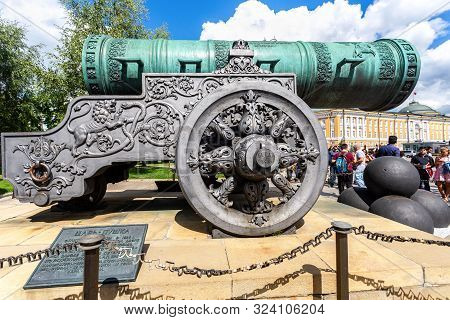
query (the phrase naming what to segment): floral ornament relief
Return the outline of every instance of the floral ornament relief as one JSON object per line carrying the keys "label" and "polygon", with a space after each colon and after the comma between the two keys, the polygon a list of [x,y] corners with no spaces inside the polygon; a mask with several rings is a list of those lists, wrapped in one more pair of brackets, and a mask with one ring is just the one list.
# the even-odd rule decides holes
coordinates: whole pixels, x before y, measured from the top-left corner
{"label": "floral ornament relief", "polygon": [[[68,147],[65,143],[57,144],[52,140],[41,136],[35,140],[31,140],[31,143],[26,145],[17,145],[12,152],[20,151],[27,157],[30,162],[23,164],[24,172],[31,175],[23,178],[16,176],[15,181],[19,184],[25,187],[25,192],[29,197],[31,194],[31,190],[35,189],[38,191],[49,191],[56,187],[58,196],[62,193],[62,189],[73,184],[74,178],[73,176],[66,177],[60,176],[51,177],[51,171],[54,167],[57,172],[64,171],[60,169],[65,166],[63,163],[54,162],[59,154]],[[41,177],[45,175],[49,179],[41,180],[35,174],[40,171],[41,173]]]}
{"label": "floral ornament relief", "polygon": [[[30,197],[32,188],[38,191],[49,191],[53,188],[57,189],[58,196],[62,193],[62,189],[73,184],[75,177],[84,175],[87,170],[86,166],[80,166],[79,162],[83,159],[92,158],[102,158],[113,155],[119,152],[132,150],[136,143],[150,144],[163,148],[163,153],[170,158],[175,158],[175,146],[182,121],[182,115],[170,104],[163,102],[152,102],[145,105],[139,102],[120,102],[113,99],[79,103],[74,106],[71,118],[66,129],[73,138],[73,144],[55,144],[53,140],[42,137],[32,140],[30,144],[22,145],[17,145],[14,151],[21,151],[30,161],[23,165],[25,172],[30,175],[23,178],[16,177],[16,182],[25,186],[26,194]],[[56,161],[61,151],[66,149],[70,150],[73,159],[68,163]],[[34,170],[38,167],[40,171],[44,170],[48,181],[42,183],[35,178],[30,170]],[[66,177],[58,175],[52,177],[52,171],[60,173],[66,172],[70,175]]]}

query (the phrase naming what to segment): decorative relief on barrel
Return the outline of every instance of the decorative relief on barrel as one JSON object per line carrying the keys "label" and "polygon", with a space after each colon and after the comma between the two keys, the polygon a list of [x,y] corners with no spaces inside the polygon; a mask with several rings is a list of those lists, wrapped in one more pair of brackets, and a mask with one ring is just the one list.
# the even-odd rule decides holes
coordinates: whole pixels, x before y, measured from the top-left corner
{"label": "decorative relief on barrel", "polygon": [[402,45],[404,49],[404,50],[409,51],[414,51],[414,50],[411,45],[407,43],[403,43]]}
{"label": "decorative relief on barrel", "polygon": [[86,74],[89,90],[92,94],[100,94],[100,88],[98,82],[99,80],[97,76],[96,54],[99,49],[101,41],[103,37],[99,35],[93,35],[88,38],[84,52],[85,56],[84,55],[86,65],[85,66],[86,70]]}
{"label": "decorative relief on barrel", "polygon": [[393,107],[403,102],[410,94],[418,78],[418,56],[412,47],[406,40],[397,39],[393,40],[399,47],[403,52],[403,56],[406,57],[405,62],[405,71],[406,75],[404,81],[400,90],[395,98],[393,99],[392,106]]}
{"label": "decorative relief on barrel", "polygon": [[374,56],[376,55],[375,51],[370,43],[355,43],[354,46],[353,58],[357,58],[361,59],[365,57],[363,56],[370,53],[373,57]]}
{"label": "decorative relief on barrel", "polygon": [[121,74],[122,66],[120,62],[114,59],[120,57],[124,55],[126,51],[127,41],[124,39],[112,39],[108,53],[108,72],[110,81],[121,81]]}
{"label": "decorative relief on barrel", "polygon": [[415,77],[416,73],[416,68],[414,67],[409,67],[407,72],[407,76],[410,77]]}
{"label": "decorative relief on barrel", "polygon": [[323,43],[311,42],[311,44],[316,54],[317,58],[317,75],[316,82],[327,82],[331,81],[332,75],[332,66],[331,55],[327,46]]}
{"label": "decorative relief on barrel", "polygon": [[89,68],[91,67],[87,68],[87,75],[88,79],[96,79],[96,72],[95,68]]}
{"label": "decorative relief on barrel", "polygon": [[95,63],[95,53],[91,53],[87,52],[86,55],[85,59],[87,60],[85,61],[89,64],[91,64]]}
{"label": "decorative relief on barrel", "polygon": [[259,74],[270,73],[269,71],[261,69],[259,66],[254,63],[253,58],[253,50],[251,50],[247,41],[239,40],[234,42],[230,51],[228,64],[222,68],[218,69],[213,73],[218,74]]}
{"label": "decorative relief on barrel", "polygon": [[415,63],[417,62],[417,58],[415,54],[407,54],[407,58],[409,63]]}
{"label": "decorative relief on barrel", "polygon": [[222,68],[226,66],[228,62],[228,58],[229,50],[230,47],[228,42],[226,41],[216,41],[214,42],[215,52],[215,69],[217,70]]}
{"label": "decorative relief on barrel", "polygon": [[394,79],[396,66],[393,52],[387,44],[380,41],[374,43],[375,48],[376,48],[380,58],[380,66],[378,79]]}

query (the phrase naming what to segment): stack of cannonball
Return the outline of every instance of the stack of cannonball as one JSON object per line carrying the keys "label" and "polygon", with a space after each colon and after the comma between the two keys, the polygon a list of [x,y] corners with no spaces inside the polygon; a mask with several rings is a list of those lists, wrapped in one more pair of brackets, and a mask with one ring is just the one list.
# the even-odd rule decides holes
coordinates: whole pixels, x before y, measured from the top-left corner
{"label": "stack of cannonball", "polygon": [[344,190],[338,199],[338,202],[363,210],[367,211],[429,233],[433,233],[434,228],[444,228],[449,226],[450,222],[450,210],[447,204],[438,196],[425,190],[419,189],[420,179],[417,169],[410,163],[402,158],[385,156],[375,159],[368,164],[364,172],[364,181],[367,188],[352,188]]}

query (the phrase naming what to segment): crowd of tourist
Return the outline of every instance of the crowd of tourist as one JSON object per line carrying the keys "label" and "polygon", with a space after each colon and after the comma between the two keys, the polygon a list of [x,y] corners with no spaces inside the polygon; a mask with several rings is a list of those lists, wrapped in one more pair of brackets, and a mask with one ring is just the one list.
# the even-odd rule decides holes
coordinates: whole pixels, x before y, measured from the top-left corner
{"label": "crowd of tourist", "polygon": [[401,157],[410,162],[417,168],[420,178],[420,188],[426,190],[430,191],[430,180],[435,183],[442,198],[447,202],[450,194],[450,156],[448,147],[441,147],[439,156],[433,157],[431,147],[421,147],[412,159],[405,157],[403,152],[396,146],[397,140],[397,136],[390,136],[388,140],[388,144],[377,148],[368,150],[365,146],[355,144],[350,147],[348,144],[344,143],[338,146],[336,145],[332,146],[328,149],[329,157],[329,174],[327,182],[330,187],[334,187],[336,183],[339,190],[339,195],[343,192],[345,188],[350,188],[354,185],[360,187],[365,187],[363,175],[367,164],[376,158],[386,156],[390,156]]}

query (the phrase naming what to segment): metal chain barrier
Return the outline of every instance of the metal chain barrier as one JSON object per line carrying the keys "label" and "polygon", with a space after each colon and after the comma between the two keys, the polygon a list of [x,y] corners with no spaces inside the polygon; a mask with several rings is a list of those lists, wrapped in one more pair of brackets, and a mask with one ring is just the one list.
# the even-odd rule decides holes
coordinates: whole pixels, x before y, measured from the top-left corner
{"label": "metal chain barrier", "polygon": [[149,265],[151,269],[158,269],[176,273],[180,276],[185,275],[196,275],[199,279],[203,276],[211,277],[242,272],[247,272],[253,270],[266,268],[270,266],[279,264],[286,260],[290,260],[296,258],[298,254],[302,255],[311,250],[311,247],[315,247],[321,244],[323,240],[329,239],[333,234],[333,227],[329,227],[324,231],[320,233],[312,239],[305,243],[297,247],[274,258],[258,263],[248,265],[232,269],[207,269],[195,267],[190,268],[186,265],[178,266],[173,262],[159,259],[145,260],[145,253],[137,254],[132,254],[131,249],[118,247],[112,242],[107,242],[106,246],[110,249],[119,253],[119,258],[133,258],[135,263],[143,262]]}
{"label": "metal chain barrier", "polygon": [[[279,264],[286,260],[290,260],[296,258],[298,254],[304,254],[309,251],[311,247],[315,247],[322,243],[321,241],[330,238],[335,230],[331,227],[325,230],[309,241],[297,247],[274,258],[262,262],[236,268],[232,269],[208,269],[196,267],[178,266],[172,261],[157,259],[145,260],[145,253],[135,254],[131,253],[131,248],[118,247],[114,242],[105,241],[104,243],[108,249],[119,253],[119,258],[127,258],[134,259],[134,263],[144,263],[149,265],[151,269],[158,269],[176,273],[180,276],[185,275],[196,275],[199,279],[203,276],[211,277],[242,272],[247,272],[253,270],[266,268],[272,265]],[[444,241],[422,239],[399,236],[393,236],[365,230],[365,225],[357,227],[352,227],[351,230],[355,235],[365,235],[368,239],[376,241],[379,240],[391,243],[395,241],[400,242],[408,242],[450,247],[450,242]]]}
{"label": "metal chain barrier", "polygon": [[12,256],[5,258],[0,258],[0,269],[4,268],[6,263],[9,264],[6,266],[10,267],[14,266],[21,265],[25,262],[33,262],[41,260],[46,257],[57,256],[65,252],[75,251],[78,250],[78,243],[69,243],[60,245],[50,248],[39,250],[35,252],[30,252],[22,254],[16,256]]}
{"label": "metal chain barrier", "polygon": [[[98,288],[100,247],[102,246],[107,250],[118,253],[118,259],[132,259],[133,264],[144,263],[148,265],[150,269],[157,269],[176,273],[180,276],[185,275],[195,275],[199,278],[225,275],[267,268],[272,265],[280,264],[287,260],[291,260],[310,251],[312,247],[317,247],[325,240],[329,239],[335,232],[336,236],[336,292],[338,300],[349,300],[349,279],[352,275],[348,274],[348,234],[365,235],[368,239],[376,241],[378,240],[390,243],[395,242],[407,242],[450,247],[450,241],[431,240],[389,235],[365,230],[365,226],[353,227],[348,223],[337,221],[333,221],[331,226],[318,234],[310,240],[278,256],[268,260],[232,269],[210,269],[195,267],[189,267],[185,265],[177,265],[172,261],[157,259],[145,260],[146,253],[132,254],[132,248],[126,247],[120,247],[116,241],[105,240],[104,235],[89,235],[82,238],[77,243],[69,243],[45,249],[0,259],[0,269],[4,268],[7,263],[9,267],[21,265],[25,262],[33,262],[41,260],[47,257],[58,256],[63,253],[80,249],[84,251],[83,300],[98,300]],[[392,286],[390,290],[396,293]]]}
{"label": "metal chain barrier", "polygon": [[[232,269],[208,269],[196,267],[189,268],[187,265],[178,266],[172,261],[158,259],[146,260],[143,253],[137,254],[133,254],[131,248],[126,248],[120,247],[114,242],[104,240],[102,244],[109,250],[118,252],[120,258],[128,258],[135,259],[134,263],[142,262],[150,265],[150,268],[165,270],[176,273],[180,276],[184,274],[187,275],[197,275],[197,277],[207,276],[208,277],[243,272],[247,272],[253,270],[266,268],[272,265],[276,265],[288,260],[296,258],[298,254],[302,255],[311,250],[311,247],[315,247],[322,243],[322,241],[330,238],[335,231],[333,227],[329,227],[307,242],[295,248],[276,257],[262,262],[236,268]],[[33,262],[41,260],[46,257],[59,256],[61,253],[75,251],[79,249],[79,243],[68,243],[53,247],[5,258],[0,258],[0,268],[9,267],[20,265],[26,262]],[[366,230],[364,225],[357,227],[352,227],[351,230],[355,235],[364,235],[368,239],[376,241],[378,240],[389,243],[396,242],[407,242],[450,247],[450,242],[446,241],[432,240],[390,235],[370,231]]]}
{"label": "metal chain barrier", "polygon": [[355,235],[366,235],[367,239],[376,241],[379,240],[385,242],[391,243],[395,241],[396,242],[407,242],[441,246],[450,247],[450,241],[431,240],[399,236],[386,235],[381,233],[373,232],[366,230],[364,225],[357,227],[352,227],[351,230]]}

